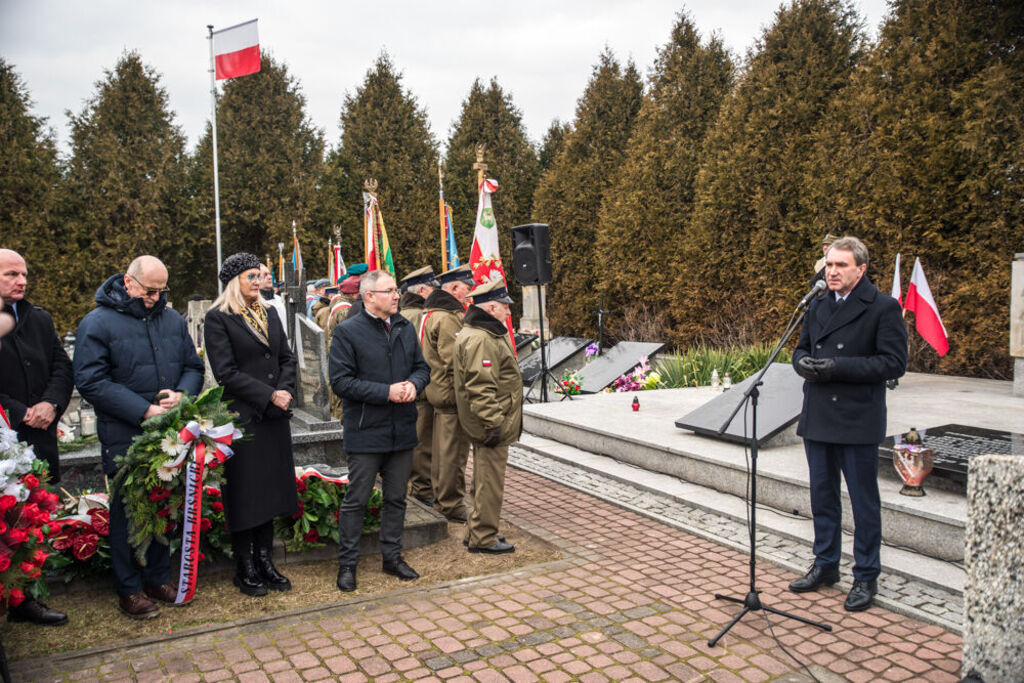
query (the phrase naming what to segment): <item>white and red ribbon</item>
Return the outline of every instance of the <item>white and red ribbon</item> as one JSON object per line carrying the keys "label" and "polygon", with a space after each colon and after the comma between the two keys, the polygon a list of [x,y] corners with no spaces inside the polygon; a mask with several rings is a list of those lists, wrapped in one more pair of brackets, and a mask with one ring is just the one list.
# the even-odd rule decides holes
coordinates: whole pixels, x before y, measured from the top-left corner
{"label": "white and red ribbon", "polygon": [[175,604],[186,604],[193,599],[197,581],[201,534],[203,476],[206,461],[207,443],[213,447],[212,455],[220,465],[234,454],[229,446],[234,439],[241,438],[242,432],[229,423],[203,430],[199,422],[191,420],[179,433],[179,438],[186,445],[178,457],[165,463],[165,467],[179,467],[190,454],[186,471],[183,530],[178,590]]}

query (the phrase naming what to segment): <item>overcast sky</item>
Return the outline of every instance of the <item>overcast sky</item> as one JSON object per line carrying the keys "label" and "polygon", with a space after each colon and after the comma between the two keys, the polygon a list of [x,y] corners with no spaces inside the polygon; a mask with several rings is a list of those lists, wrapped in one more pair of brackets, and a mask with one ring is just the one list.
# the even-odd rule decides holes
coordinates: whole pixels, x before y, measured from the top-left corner
{"label": "overcast sky", "polygon": [[[772,20],[778,4],[770,0],[629,0],[514,0],[506,4],[463,0],[349,2],[321,0],[192,1],[188,0],[0,0],[0,53],[23,79],[34,102],[33,114],[47,117],[64,152],[68,137],[66,109],[79,114],[106,69],[112,68],[124,50],[135,50],[160,76],[172,109],[193,148],[210,115],[208,25],[221,29],[257,17],[261,47],[285,63],[307,97],[307,114],[324,131],[329,145],[336,145],[340,135],[338,119],[345,92],[354,92],[380,52],[387,51],[403,76],[403,82],[425,108],[438,141],[443,145],[473,80],[496,78],[522,112],[529,136],[539,142],[554,117],[569,122],[601,50],[608,45],[622,62],[631,57],[646,77],[657,51],[666,41],[678,11],[686,10],[704,37],[717,31],[735,55],[742,56]],[[854,0],[872,37],[887,10],[885,0]]]}

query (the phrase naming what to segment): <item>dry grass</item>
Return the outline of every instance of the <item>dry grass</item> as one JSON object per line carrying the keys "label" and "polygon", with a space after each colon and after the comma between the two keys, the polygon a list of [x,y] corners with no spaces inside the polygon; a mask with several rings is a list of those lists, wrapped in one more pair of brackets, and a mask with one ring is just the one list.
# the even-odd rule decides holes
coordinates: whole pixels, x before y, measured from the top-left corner
{"label": "dry grass", "polygon": [[80,590],[54,595],[49,604],[70,614],[69,624],[57,628],[2,622],[2,641],[10,660],[19,660],[96,646],[170,634],[183,630],[246,619],[320,605],[326,606],[416,586],[428,586],[453,580],[506,572],[517,568],[558,559],[560,555],[553,547],[515,527],[504,524],[502,532],[517,548],[514,554],[494,556],[468,553],[462,544],[464,525],[449,523],[449,536],[440,543],[404,551],[404,557],[422,576],[417,582],[404,582],[380,572],[380,555],[361,557],[357,575],[359,588],[349,595],[339,592],[335,584],[338,566],[335,560],[288,563],[279,567],[294,585],[291,591],[254,598],[242,595],[232,584],[232,572],[201,572],[196,598],[190,606],[178,608],[164,606],[158,618],[145,621],[131,620],[120,613],[112,586],[101,582],[91,590]]}

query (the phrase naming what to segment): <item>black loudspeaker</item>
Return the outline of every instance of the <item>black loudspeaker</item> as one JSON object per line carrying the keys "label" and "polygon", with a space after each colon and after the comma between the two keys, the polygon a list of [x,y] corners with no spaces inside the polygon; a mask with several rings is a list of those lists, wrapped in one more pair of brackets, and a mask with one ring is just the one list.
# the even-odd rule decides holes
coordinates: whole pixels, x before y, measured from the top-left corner
{"label": "black loudspeaker", "polygon": [[522,225],[511,228],[513,243],[513,268],[516,281],[522,285],[546,285],[552,281],[552,273],[550,253],[549,228],[547,224],[534,223]]}

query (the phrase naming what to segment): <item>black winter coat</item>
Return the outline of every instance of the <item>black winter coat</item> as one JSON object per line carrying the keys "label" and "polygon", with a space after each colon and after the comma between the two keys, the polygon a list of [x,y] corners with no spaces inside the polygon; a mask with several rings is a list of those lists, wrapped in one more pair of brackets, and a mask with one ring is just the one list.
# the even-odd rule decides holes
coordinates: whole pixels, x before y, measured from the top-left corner
{"label": "black winter coat", "polygon": [[97,306],[84,317],[78,327],[73,365],[75,382],[82,396],[96,410],[98,435],[101,443],[104,472],[112,475],[116,470],[115,457],[126,453],[134,436],[142,433],[141,424],[145,413],[159,391],[166,389],[197,395],[202,388],[204,368],[181,315],[166,306],[166,295],[162,295],[153,308],[147,310],[142,299],[130,297],[123,284],[124,275],[119,274],[110,277],[95,293]]}
{"label": "black winter coat", "polygon": [[384,453],[414,448],[417,443],[416,423],[417,413],[416,402],[394,403],[388,400],[390,384],[408,380],[415,384],[418,396],[429,382],[429,367],[424,359],[412,325],[399,314],[391,315],[391,330],[387,330],[383,321],[363,311],[339,324],[334,330],[330,347],[329,371],[332,390],[343,400],[344,450],[350,453]]}
{"label": "black winter coat", "polygon": [[[36,457],[48,461],[52,483],[60,480],[57,434],[57,423],[69,403],[73,388],[73,376],[71,362],[56,332],[50,313],[24,299],[17,304],[18,321],[14,329],[4,338],[0,347],[0,403],[5,409],[20,440],[33,446]],[[56,417],[47,429],[38,429],[21,424],[27,410],[41,400],[56,404]]]}
{"label": "black winter coat", "polygon": [[239,414],[239,424],[245,433],[245,438],[232,444],[234,454],[225,464],[224,498],[229,529],[234,532],[256,527],[278,516],[296,513],[298,508],[289,418],[291,414],[270,403],[274,390],[285,390],[295,396],[296,362],[276,310],[267,307],[269,347],[260,342],[240,316],[210,308],[205,319],[205,348],[215,379],[225,387],[224,399],[232,401],[230,408]]}
{"label": "black winter coat", "polygon": [[864,276],[833,315],[831,303],[835,295],[830,291],[810,303],[793,358],[794,368],[802,357],[833,358],[836,363],[834,374],[829,382],[805,382],[803,408],[799,420],[797,434],[811,440],[841,444],[879,444],[885,437],[887,412],[885,396],[886,380],[898,378],[905,373],[907,360],[907,333],[898,302],[890,296],[881,292]]}

